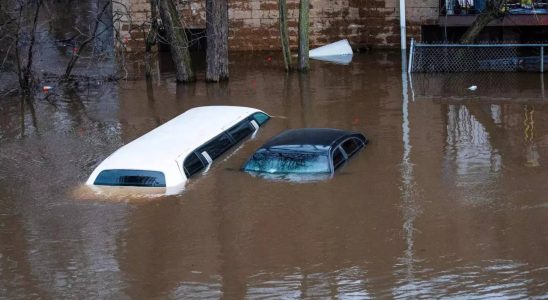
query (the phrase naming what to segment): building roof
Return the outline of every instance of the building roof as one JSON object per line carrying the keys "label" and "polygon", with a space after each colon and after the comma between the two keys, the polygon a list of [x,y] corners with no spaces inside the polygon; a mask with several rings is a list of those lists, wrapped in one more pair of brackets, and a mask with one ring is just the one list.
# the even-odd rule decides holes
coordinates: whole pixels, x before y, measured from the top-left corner
{"label": "building roof", "polygon": [[93,184],[97,176],[102,170],[115,169],[160,171],[164,173],[166,178],[166,186],[173,186],[185,181],[186,177],[182,168],[183,161],[192,151],[242,120],[255,113],[261,111],[253,108],[232,106],[205,106],[191,109],[142,136],[120,148],[104,160],[94,171],[89,178],[87,184]]}

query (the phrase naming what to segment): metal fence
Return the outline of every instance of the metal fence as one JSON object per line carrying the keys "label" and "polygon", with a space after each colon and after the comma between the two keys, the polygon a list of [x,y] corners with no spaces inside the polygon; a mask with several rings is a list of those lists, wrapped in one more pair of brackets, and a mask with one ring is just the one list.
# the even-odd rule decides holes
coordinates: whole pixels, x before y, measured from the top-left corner
{"label": "metal fence", "polygon": [[544,49],[548,48],[548,44],[430,44],[416,43],[413,39],[411,42],[408,72],[422,72],[426,73],[435,72],[513,72],[522,71],[543,72],[546,68],[545,62],[548,58],[545,54]]}

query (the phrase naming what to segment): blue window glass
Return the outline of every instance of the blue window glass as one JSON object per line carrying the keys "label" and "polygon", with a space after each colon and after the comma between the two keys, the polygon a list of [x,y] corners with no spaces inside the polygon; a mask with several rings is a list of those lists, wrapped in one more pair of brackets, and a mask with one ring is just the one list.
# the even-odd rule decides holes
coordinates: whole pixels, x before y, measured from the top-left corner
{"label": "blue window glass", "polygon": [[328,155],[321,153],[285,152],[270,151],[264,150],[254,154],[252,158],[248,161],[244,167],[245,171],[272,173],[299,173],[303,174],[310,173],[331,173]]}
{"label": "blue window glass", "polygon": [[103,170],[97,177],[94,183],[96,185],[119,186],[126,186],[149,187],[166,187],[165,179],[165,175],[161,172],[156,171],[134,170]]}
{"label": "blue window glass", "polygon": [[261,126],[267,121],[271,118],[266,114],[259,112],[254,114],[253,115],[253,119]]}

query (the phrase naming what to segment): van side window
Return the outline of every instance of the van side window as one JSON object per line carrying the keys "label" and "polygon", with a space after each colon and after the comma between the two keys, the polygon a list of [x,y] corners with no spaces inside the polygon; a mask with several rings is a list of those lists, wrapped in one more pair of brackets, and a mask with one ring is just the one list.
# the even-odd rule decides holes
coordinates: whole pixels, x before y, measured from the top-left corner
{"label": "van side window", "polygon": [[187,178],[198,172],[204,168],[204,165],[195,153],[192,153],[185,159],[183,164],[185,175],[186,173]]}
{"label": "van side window", "polygon": [[337,169],[345,160],[345,158],[339,147],[337,147],[333,153],[333,163],[334,169]]}
{"label": "van side window", "polygon": [[348,157],[350,157],[359,150],[363,147],[363,143],[359,140],[355,138],[350,138],[352,139],[349,139],[343,143],[342,142],[342,147],[343,149],[346,153]]}
{"label": "van side window", "polygon": [[239,142],[249,135],[254,131],[252,127],[250,125],[249,121],[245,120],[235,126],[229,129],[228,132],[235,141],[237,143]]}
{"label": "van side window", "polygon": [[206,151],[211,158],[213,160],[214,160],[221,155],[232,146],[232,142],[229,137],[229,136],[223,133],[212,140],[199,149],[197,152],[202,153],[200,152]]}
{"label": "van side window", "polygon": [[269,117],[267,114],[260,112],[258,112],[252,115],[253,119],[261,126],[267,121],[270,119],[270,115]]}

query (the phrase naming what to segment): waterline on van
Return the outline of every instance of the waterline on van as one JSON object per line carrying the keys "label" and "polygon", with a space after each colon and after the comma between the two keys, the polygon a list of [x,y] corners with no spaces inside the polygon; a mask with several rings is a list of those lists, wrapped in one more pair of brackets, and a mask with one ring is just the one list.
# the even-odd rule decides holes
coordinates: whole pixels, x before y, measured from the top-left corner
{"label": "waterline on van", "polygon": [[89,200],[98,201],[117,202],[145,202],[164,198],[165,196],[169,196],[181,194],[185,189],[185,184],[183,184],[171,187],[133,187],[107,186],[99,186],[82,184],[78,186],[70,192],[71,196],[79,200]]}

